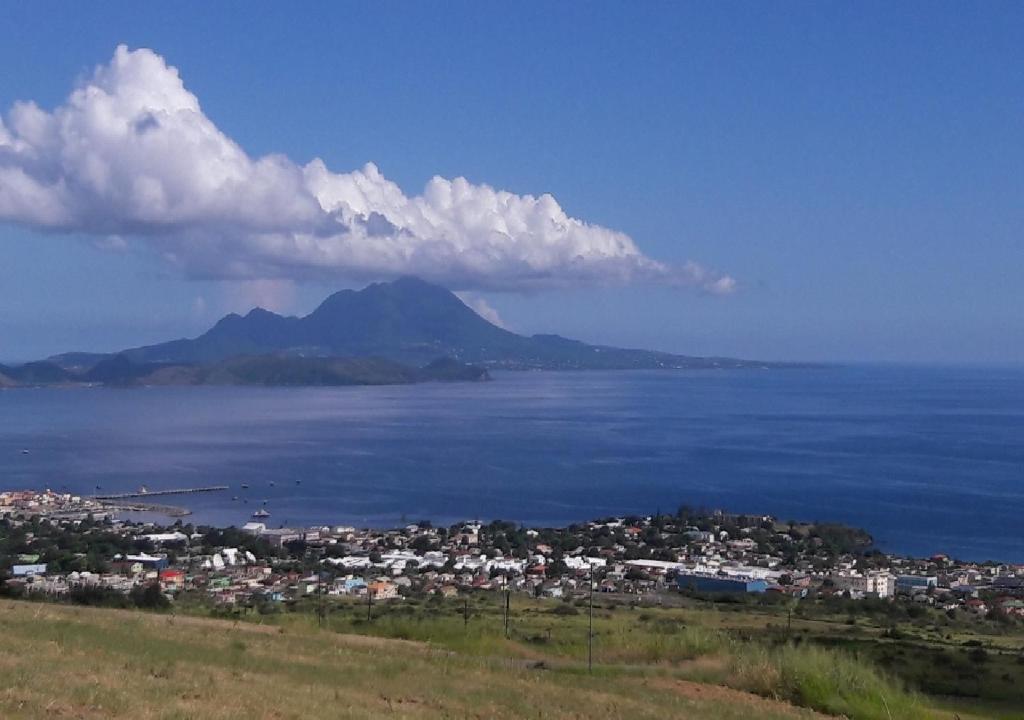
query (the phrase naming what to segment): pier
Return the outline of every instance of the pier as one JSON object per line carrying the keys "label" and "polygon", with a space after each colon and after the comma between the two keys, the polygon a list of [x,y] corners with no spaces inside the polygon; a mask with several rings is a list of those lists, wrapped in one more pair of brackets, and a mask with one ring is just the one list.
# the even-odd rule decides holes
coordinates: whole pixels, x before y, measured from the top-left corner
{"label": "pier", "polygon": [[223,491],[229,489],[229,486],[223,485],[213,486],[162,490],[144,491],[104,495],[95,495],[94,499],[104,501],[113,501],[125,499],[144,498],[160,496],[190,494]]}

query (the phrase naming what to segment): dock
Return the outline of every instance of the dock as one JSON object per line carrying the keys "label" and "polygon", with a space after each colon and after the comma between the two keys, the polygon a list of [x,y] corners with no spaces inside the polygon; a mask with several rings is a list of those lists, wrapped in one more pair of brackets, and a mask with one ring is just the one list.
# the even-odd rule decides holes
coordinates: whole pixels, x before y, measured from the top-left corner
{"label": "dock", "polygon": [[223,485],[201,487],[145,491],[93,496],[96,500],[107,501],[113,501],[125,499],[144,498],[159,496],[191,494],[200,493],[224,491],[229,489],[229,486]]}

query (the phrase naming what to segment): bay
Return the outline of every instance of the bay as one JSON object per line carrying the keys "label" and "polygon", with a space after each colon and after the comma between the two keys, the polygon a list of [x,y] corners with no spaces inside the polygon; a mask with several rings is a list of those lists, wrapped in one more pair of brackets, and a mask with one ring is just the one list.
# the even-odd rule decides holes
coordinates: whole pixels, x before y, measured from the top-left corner
{"label": "bay", "polygon": [[601,516],[674,510],[681,504],[796,519],[844,522],[870,530],[883,550],[922,556],[941,552],[965,559],[1024,562],[1024,369],[849,366],[809,369],[712,371],[500,372],[488,383],[336,388],[51,388],[0,390],[0,488],[47,488],[92,494],[99,484],[105,493],[223,484],[232,486],[228,492],[162,498],[193,510],[192,522],[241,525],[266,501],[270,525],[350,524],[382,527],[423,519],[446,523],[471,518],[510,520],[552,526]]}

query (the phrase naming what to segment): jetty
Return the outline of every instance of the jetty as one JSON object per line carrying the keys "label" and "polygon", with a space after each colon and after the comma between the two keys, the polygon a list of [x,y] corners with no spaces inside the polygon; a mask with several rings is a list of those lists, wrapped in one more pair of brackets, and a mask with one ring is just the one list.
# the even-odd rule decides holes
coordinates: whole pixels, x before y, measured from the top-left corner
{"label": "jetty", "polygon": [[94,499],[104,501],[113,501],[125,499],[144,498],[159,496],[191,494],[223,491],[229,489],[229,486],[223,485],[201,487],[160,490],[147,490],[134,492],[102,495],[95,495]]}

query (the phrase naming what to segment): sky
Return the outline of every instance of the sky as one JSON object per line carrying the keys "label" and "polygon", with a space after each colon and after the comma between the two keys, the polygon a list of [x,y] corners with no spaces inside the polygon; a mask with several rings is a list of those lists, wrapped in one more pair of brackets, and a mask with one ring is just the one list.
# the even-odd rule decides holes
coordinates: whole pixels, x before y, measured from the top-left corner
{"label": "sky", "polygon": [[410,273],[445,283],[488,317],[519,333],[555,332],[593,342],[697,354],[784,360],[1014,364],[1024,362],[1024,9],[1020,3],[490,3],[180,3],[173,6],[39,2],[6,8],[0,43],[0,361],[28,360],[67,350],[111,350],[201,333],[223,314],[259,305],[288,314],[307,314],[331,291]]}

